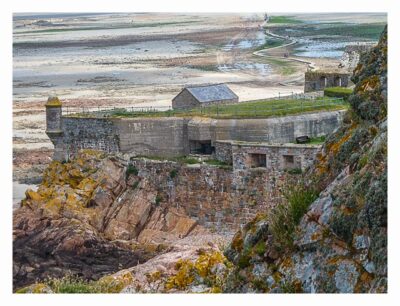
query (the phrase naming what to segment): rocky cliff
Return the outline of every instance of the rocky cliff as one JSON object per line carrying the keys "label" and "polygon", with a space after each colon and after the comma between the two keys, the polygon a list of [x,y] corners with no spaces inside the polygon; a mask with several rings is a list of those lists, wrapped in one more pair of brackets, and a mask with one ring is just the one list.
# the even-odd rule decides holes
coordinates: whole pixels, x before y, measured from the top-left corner
{"label": "rocky cliff", "polygon": [[[249,212],[252,203],[258,200],[260,190],[255,188],[243,193],[241,188],[227,191],[227,187],[238,183],[227,178],[228,185],[212,179],[210,171],[201,172],[202,180],[190,178],[191,169],[184,170],[182,177],[176,179],[176,170],[165,164],[161,169],[154,165],[140,167],[149,175],[138,173],[139,164],[129,164],[122,159],[92,151],[83,151],[73,161],[66,163],[53,162],[45,172],[43,182],[37,192],[27,191],[25,199],[14,213],[14,289],[34,283],[18,292],[270,292],[387,292],[387,286],[387,33],[385,29],[377,46],[362,57],[354,72],[353,81],[356,85],[350,101],[352,107],[343,120],[343,125],[327,139],[314,164],[296,183],[291,182],[287,187],[275,185],[274,192],[281,192],[286,200],[275,206],[264,203],[265,209],[238,231],[226,248],[223,237],[213,235],[197,222],[203,214],[204,220],[217,213],[199,212],[198,208],[204,200],[205,210],[210,210],[214,200],[228,216],[238,211]],[[264,177],[253,174],[253,178],[244,182],[250,186]],[[184,202],[193,202],[187,211],[181,207]],[[225,180],[224,174],[214,171],[212,175]],[[274,179],[268,177],[267,189],[271,189]],[[220,203],[236,203],[234,210]],[[69,277],[70,273],[79,276],[79,280]],[[278,197],[267,193],[269,200]],[[219,220],[211,219],[218,226]]]}
{"label": "rocky cliff", "polygon": [[341,127],[328,138],[317,158],[315,165],[298,184],[288,192],[286,206],[278,206],[271,214],[260,215],[236,234],[225,254],[235,266],[224,284],[224,291],[229,292],[387,292],[387,286],[387,87],[387,30],[385,29],[377,46],[363,56],[354,71],[352,79],[356,86],[350,99],[351,109],[347,114]]}
{"label": "rocky cliff", "polygon": [[146,261],[157,254],[169,251],[176,241],[188,236],[193,237],[201,235],[193,244],[206,244],[217,236],[210,233],[195,220],[187,216],[183,210],[164,201],[159,197],[158,191],[148,179],[139,177],[137,172],[122,159],[94,151],[87,150],[82,152],[73,160],[66,163],[52,162],[44,173],[42,183],[37,191],[27,190],[26,197],[21,203],[21,207],[14,212],[13,252],[14,260],[14,284],[15,288],[49,277],[62,277],[67,274],[77,275],[85,279],[98,279],[102,276]]}

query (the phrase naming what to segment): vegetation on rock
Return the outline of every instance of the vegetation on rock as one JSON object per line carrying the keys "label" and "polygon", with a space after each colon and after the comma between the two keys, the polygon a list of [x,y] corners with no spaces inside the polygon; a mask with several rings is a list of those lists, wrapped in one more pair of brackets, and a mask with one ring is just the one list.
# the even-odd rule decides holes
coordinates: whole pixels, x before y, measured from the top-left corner
{"label": "vegetation on rock", "polygon": [[[269,216],[257,217],[236,234],[225,254],[234,266],[224,286],[225,292],[387,292],[387,124],[386,120],[387,106],[387,31],[386,27],[377,46],[362,56],[352,78],[356,85],[353,94],[348,98],[352,107],[347,113],[340,128],[327,138],[313,166],[305,173],[301,184],[292,188],[290,192],[286,192],[286,201],[277,207]],[[264,227],[261,235],[256,229],[258,224]]]}

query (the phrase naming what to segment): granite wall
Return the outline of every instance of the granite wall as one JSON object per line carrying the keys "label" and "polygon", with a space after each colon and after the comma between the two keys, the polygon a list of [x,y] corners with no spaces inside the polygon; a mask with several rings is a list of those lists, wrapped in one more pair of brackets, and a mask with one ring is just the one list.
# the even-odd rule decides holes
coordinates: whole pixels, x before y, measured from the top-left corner
{"label": "granite wall", "polygon": [[195,219],[202,225],[213,231],[232,234],[244,224],[254,218],[257,212],[267,212],[282,199],[280,190],[293,176],[283,171],[261,171],[257,169],[251,169],[244,171],[234,171],[204,164],[192,165],[186,165],[173,162],[163,162],[140,158],[131,159],[132,166],[136,168],[138,177],[146,180],[146,188],[157,190],[158,205],[161,207],[172,206],[190,217]]}

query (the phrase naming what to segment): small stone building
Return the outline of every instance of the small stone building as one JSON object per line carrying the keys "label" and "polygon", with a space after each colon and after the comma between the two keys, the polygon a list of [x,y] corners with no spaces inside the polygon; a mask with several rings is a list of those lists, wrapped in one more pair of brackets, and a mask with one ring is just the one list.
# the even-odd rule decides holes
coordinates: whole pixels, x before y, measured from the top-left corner
{"label": "small stone building", "polygon": [[350,74],[346,73],[333,72],[313,71],[307,71],[305,74],[305,83],[304,92],[321,91],[328,87],[348,87],[349,85]]}
{"label": "small stone building", "polygon": [[185,87],[172,101],[172,105],[173,109],[188,109],[201,106],[205,106],[213,104],[222,104],[235,103],[239,100],[237,95],[225,84],[211,84],[213,85],[193,86]]}

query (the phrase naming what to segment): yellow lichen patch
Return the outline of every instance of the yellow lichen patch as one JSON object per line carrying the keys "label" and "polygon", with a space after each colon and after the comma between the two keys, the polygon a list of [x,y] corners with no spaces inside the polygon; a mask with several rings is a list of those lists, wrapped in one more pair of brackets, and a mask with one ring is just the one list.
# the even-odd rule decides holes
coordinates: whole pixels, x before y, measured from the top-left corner
{"label": "yellow lichen patch", "polygon": [[92,194],[93,192],[99,184],[99,183],[92,178],[90,177],[86,177],[88,178],[83,179],[76,188],[80,190],[79,194],[84,197],[89,198]]}
{"label": "yellow lichen patch", "polygon": [[46,285],[42,283],[35,283],[35,284],[22,288],[16,291],[16,293],[22,294],[29,293],[40,293],[38,294],[45,293],[52,293],[52,290]]}
{"label": "yellow lichen patch", "polygon": [[175,288],[183,290],[187,288],[194,280],[194,264],[189,260],[179,260],[176,265],[176,269],[178,269],[178,271],[176,275],[169,277],[165,285],[165,289],[168,290]]}
{"label": "yellow lichen patch", "polygon": [[363,80],[360,86],[358,91],[367,92],[375,90],[380,84],[380,81],[378,76],[376,75],[374,75],[370,77]]}
{"label": "yellow lichen patch", "polygon": [[199,256],[195,263],[196,272],[203,278],[209,276],[211,273],[211,269],[215,264],[222,263],[224,262],[225,258],[220,252],[214,252],[210,254],[204,254]]}
{"label": "yellow lichen patch", "polygon": [[48,201],[44,204],[44,209],[48,212],[55,214],[57,214],[59,213],[62,206],[62,202],[60,198],[55,198]]}
{"label": "yellow lichen patch", "polygon": [[316,156],[316,165],[317,175],[321,175],[327,173],[329,168],[328,160],[328,156],[331,155],[335,156],[338,152],[344,143],[350,139],[353,134],[353,131],[357,125],[354,122],[347,130],[345,134],[338,140],[334,142],[330,143],[327,143],[324,153],[319,152]]}
{"label": "yellow lichen patch", "polygon": [[62,106],[62,104],[58,97],[49,97],[47,101],[46,106],[51,106],[49,107],[54,106],[52,107],[57,106]]}
{"label": "yellow lichen patch", "polygon": [[195,262],[188,260],[179,260],[176,265],[177,273],[173,276],[169,277],[165,284],[165,288],[167,291],[173,289],[186,290],[195,280],[199,280],[211,287],[210,292],[215,293],[221,292],[225,276],[226,277],[228,269],[222,270],[225,272],[217,272],[218,269],[214,270],[219,264],[224,265],[225,268],[229,268],[227,261],[223,254],[217,251],[211,252],[202,252]]}
{"label": "yellow lichen patch", "polygon": [[162,273],[161,271],[153,271],[155,272],[148,273],[147,272],[146,277],[149,283],[152,283],[157,281],[161,279]]}
{"label": "yellow lichen patch", "polygon": [[232,240],[231,244],[231,248],[237,251],[237,252],[241,252],[243,249],[243,241],[242,234],[240,231],[236,233]]}
{"label": "yellow lichen patch", "polygon": [[31,189],[27,189],[25,193],[26,198],[29,200],[37,201],[41,201],[42,199],[41,195],[40,194],[36,192]]}
{"label": "yellow lichen patch", "polygon": [[281,266],[286,269],[293,267],[293,262],[291,258],[289,257],[287,257],[282,261]]}
{"label": "yellow lichen patch", "polygon": [[128,271],[121,273],[121,272],[116,275],[112,275],[103,277],[97,281],[96,286],[100,287],[100,291],[106,293],[119,293],[123,289],[129,285],[132,284],[134,279],[132,275],[129,271]]}

